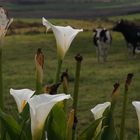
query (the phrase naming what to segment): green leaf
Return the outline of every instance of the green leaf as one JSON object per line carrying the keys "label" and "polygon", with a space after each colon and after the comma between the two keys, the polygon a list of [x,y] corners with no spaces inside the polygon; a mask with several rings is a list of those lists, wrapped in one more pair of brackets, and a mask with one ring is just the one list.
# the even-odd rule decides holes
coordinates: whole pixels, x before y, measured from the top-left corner
{"label": "green leaf", "polygon": [[102,139],[100,140],[117,140],[118,138],[115,127],[114,122],[113,114],[114,112],[115,104],[113,103],[111,103],[111,107],[106,110],[104,114],[105,119],[103,121],[103,126],[101,127],[105,127],[104,131],[102,135]]}
{"label": "green leaf", "polygon": [[49,118],[47,122],[47,132],[48,140],[66,140],[66,127],[67,129],[66,121],[67,123],[66,115],[63,109],[63,107],[58,104],[54,106],[50,114]]}
{"label": "green leaf", "polygon": [[102,138],[102,137],[104,130],[106,127],[104,126],[95,138],[92,139],[95,140],[101,140]]}
{"label": "green leaf", "polygon": [[98,126],[103,119],[104,118],[99,118],[101,119],[98,119],[93,122],[80,134],[78,139],[81,140],[92,140],[96,133],[96,130]]}
{"label": "green leaf", "polygon": [[27,103],[24,108],[22,112],[21,111],[20,116],[23,122],[24,121],[25,121],[29,119],[30,114],[28,113],[30,113],[29,110],[29,104]]}
{"label": "green leaf", "polygon": [[138,132],[138,134],[137,139],[140,140],[140,136]]}
{"label": "green leaf", "polygon": [[5,113],[0,109],[0,119],[1,119],[4,126],[9,135],[12,140],[20,140],[20,138],[21,130],[22,130],[20,125],[18,123],[12,116],[8,115]]}

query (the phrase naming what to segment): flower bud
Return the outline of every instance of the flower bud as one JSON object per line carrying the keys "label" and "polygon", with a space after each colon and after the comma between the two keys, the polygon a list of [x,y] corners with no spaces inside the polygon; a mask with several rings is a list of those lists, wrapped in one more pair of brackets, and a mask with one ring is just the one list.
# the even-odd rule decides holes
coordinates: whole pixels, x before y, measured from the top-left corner
{"label": "flower bud", "polygon": [[43,72],[44,60],[44,56],[40,48],[37,50],[36,56],[35,54],[35,59],[36,73],[36,90],[37,94],[41,93],[42,89],[43,77]]}
{"label": "flower bud", "polygon": [[127,78],[125,84],[125,89],[128,90],[128,88],[130,85],[132,81],[133,75],[133,73],[129,73],[127,76]]}
{"label": "flower bud", "polygon": [[46,85],[45,88],[45,93],[47,93],[51,95],[53,95],[57,94],[58,87],[62,84],[61,83],[57,83],[57,84],[50,85]]}
{"label": "flower bud", "polygon": [[68,94],[66,93],[68,90],[68,79],[69,81],[68,69],[66,69],[66,71],[62,73],[61,78],[61,82],[63,83],[63,87],[64,93]]}
{"label": "flower bud", "polygon": [[75,59],[77,62],[81,62],[83,59],[83,57],[79,54],[78,53],[75,57]]}
{"label": "flower bud", "polygon": [[118,98],[119,92],[118,92],[120,85],[119,83],[115,83],[114,86],[114,87],[111,97],[112,95],[112,99],[116,99],[117,96]]}

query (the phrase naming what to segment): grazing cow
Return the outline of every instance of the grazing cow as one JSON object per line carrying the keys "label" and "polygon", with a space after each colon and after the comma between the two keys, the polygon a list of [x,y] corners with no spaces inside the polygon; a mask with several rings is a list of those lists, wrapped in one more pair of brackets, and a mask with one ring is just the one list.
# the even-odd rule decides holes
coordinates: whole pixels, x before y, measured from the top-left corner
{"label": "grazing cow", "polygon": [[93,38],[93,42],[96,47],[97,52],[98,62],[105,62],[107,60],[108,50],[110,47],[112,40],[111,34],[110,31],[104,28],[98,28],[94,30],[93,29],[94,34]]}
{"label": "grazing cow", "polygon": [[136,53],[139,52],[140,42],[140,26],[136,25],[133,23],[131,23],[127,21],[122,20],[120,21],[113,27],[113,31],[116,31],[122,33],[126,41],[129,52],[129,54],[131,53],[134,57]]}

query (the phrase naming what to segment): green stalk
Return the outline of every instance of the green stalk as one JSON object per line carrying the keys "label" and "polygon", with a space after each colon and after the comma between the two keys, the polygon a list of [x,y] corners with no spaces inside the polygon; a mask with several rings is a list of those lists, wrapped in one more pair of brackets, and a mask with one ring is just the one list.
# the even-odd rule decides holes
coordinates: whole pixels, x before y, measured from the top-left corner
{"label": "green stalk", "polygon": [[120,133],[120,140],[124,140],[124,135],[125,125],[126,111],[127,104],[128,98],[128,94],[127,90],[125,90],[124,95],[123,103],[122,116],[121,120]]}
{"label": "green stalk", "polygon": [[40,47],[39,49],[38,47],[37,52],[35,55],[35,59],[36,71],[36,94],[40,94],[42,91],[43,76],[43,72],[44,60],[44,55]]}
{"label": "green stalk", "polygon": [[[4,108],[4,103],[3,90],[3,82],[2,69],[2,48],[3,40],[0,40],[0,109],[3,110]],[[0,128],[1,138],[4,138],[5,132],[4,133],[5,129],[4,126],[1,120],[0,122]]]}
{"label": "green stalk", "polygon": [[62,63],[63,61],[60,59],[58,59],[57,67],[55,80],[55,84],[57,84],[59,81],[61,71]]}
{"label": "green stalk", "polygon": [[102,135],[102,140],[116,140],[118,137],[116,131],[114,121],[114,117],[113,119],[116,104],[118,99],[119,91],[118,93],[119,87],[119,83],[115,83],[114,86],[113,93],[112,91],[111,98],[111,106],[109,110],[107,110],[107,111],[104,115],[105,119],[103,121],[103,127],[107,127],[104,129],[104,131]]}
{"label": "green stalk", "polygon": [[2,46],[0,46],[0,107],[3,111],[4,107],[3,96],[3,83],[2,70]]}
{"label": "green stalk", "polygon": [[40,75],[39,71],[36,71],[36,93],[39,94],[42,92],[42,82],[40,80]]}
{"label": "green stalk", "polygon": [[124,98],[123,101],[122,116],[121,120],[120,133],[120,140],[124,140],[125,134],[125,122],[126,114],[126,110],[128,99],[128,90],[130,85],[132,81],[133,75],[133,73],[129,73],[127,76],[127,78],[125,84]]}
{"label": "green stalk", "polygon": [[[68,89],[64,84],[66,83],[63,83],[63,92],[66,94],[68,94]],[[64,111],[67,112],[67,100],[64,100]],[[65,79],[64,78],[64,80],[65,80]]]}
{"label": "green stalk", "polygon": [[[61,81],[63,84],[63,93],[68,94],[68,78],[69,80],[68,76],[69,78],[68,74],[68,70],[66,68],[66,71],[62,73],[61,77]],[[68,101],[64,100],[64,111],[67,112],[67,102]]]}
{"label": "green stalk", "polygon": [[81,66],[81,62],[77,62],[76,67],[75,80],[74,90],[73,97],[73,108],[75,112],[75,117],[77,114],[77,109],[78,99],[79,85],[80,72]]}
{"label": "green stalk", "polygon": [[80,73],[81,67],[82,56],[81,56],[78,54],[75,58],[77,62],[76,64],[75,79],[74,89],[73,98],[73,102],[74,116],[75,117],[73,131],[72,136],[72,140],[75,140],[76,138],[76,127],[77,123],[76,125],[77,121],[76,123],[75,120],[76,122],[77,112],[78,98],[79,86]]}

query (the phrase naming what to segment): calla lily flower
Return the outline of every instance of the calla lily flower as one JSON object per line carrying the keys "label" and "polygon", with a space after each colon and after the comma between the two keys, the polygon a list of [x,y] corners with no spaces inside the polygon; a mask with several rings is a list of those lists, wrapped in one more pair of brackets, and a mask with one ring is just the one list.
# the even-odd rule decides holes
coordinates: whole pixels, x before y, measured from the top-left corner
{"label": "calla lily flower", "polygon": [[63,59],[71,44],[73,40],[79,32],[83,31],[83,29],[75,29],[70,26],[65,26],[67,27],[61,26],[56,26],[52,24],[47,20],[44,18],[42,18],[43,25],[46,26],[47,30],[49,30],[51,28],[55,36],[57,45],[57,51],[58,57],[60,60],[64,60]]}
{"label": "calla lily flower", "polygon": [[27,102],[35,92],[36,91],[33,91],[29,89],[24,89],[16,90],[11,88],[10,91],[10,93],[14,98],[16,102],[18,109],[18,110],[20,114],[23,110]]}
{"label": "calla lily flower", "polygon": [[106,103],[96,105],[93,109],[91,109],[92,114],[93,113],[95,120],[96,120],[102,117],[104,112],[106,109],[106,108],[110,106],[112,104],[109,102],[104,102]]}
{"label": "calla lily flower", "polygon": [[30,107],[31,124],[32,138],[32,140],[40,140],[42,136],[42,133],[46,119],[49,113],[53,107],[56,103],[62,101],[62,100],[71,98],[71,96],[70,95],[62,94],[53,95],[45,94],[39,94],[41,95],[36,95],[31,98],[28,102]]}
{"label": "calla lily flower", "polygon": [[139,124],[139,136],[140,134],[140,101],[133,101],[132,104],[135,108],[136,110],[137,115]]}
{"label": "calla lily flower", "polygon": [[[95,106],[95,107],[91,109],[92,114],[93,113],[95,120],[100,119],[103,115],[104,111],[112,104],[109,102],[104,102],[106,103],[99,104]],[[102,125],[102,121],[101,121],[96,129],[96,135],[98,135],[98,134],[101,130]]]}
{"label": "calla lily flower", "polygon": [[13,21],[12,17],[10,20],[9,18],[6,10],[2,7],[0,7],[0,38],[5,36],[8,29],[8,28],[12,22]]}

